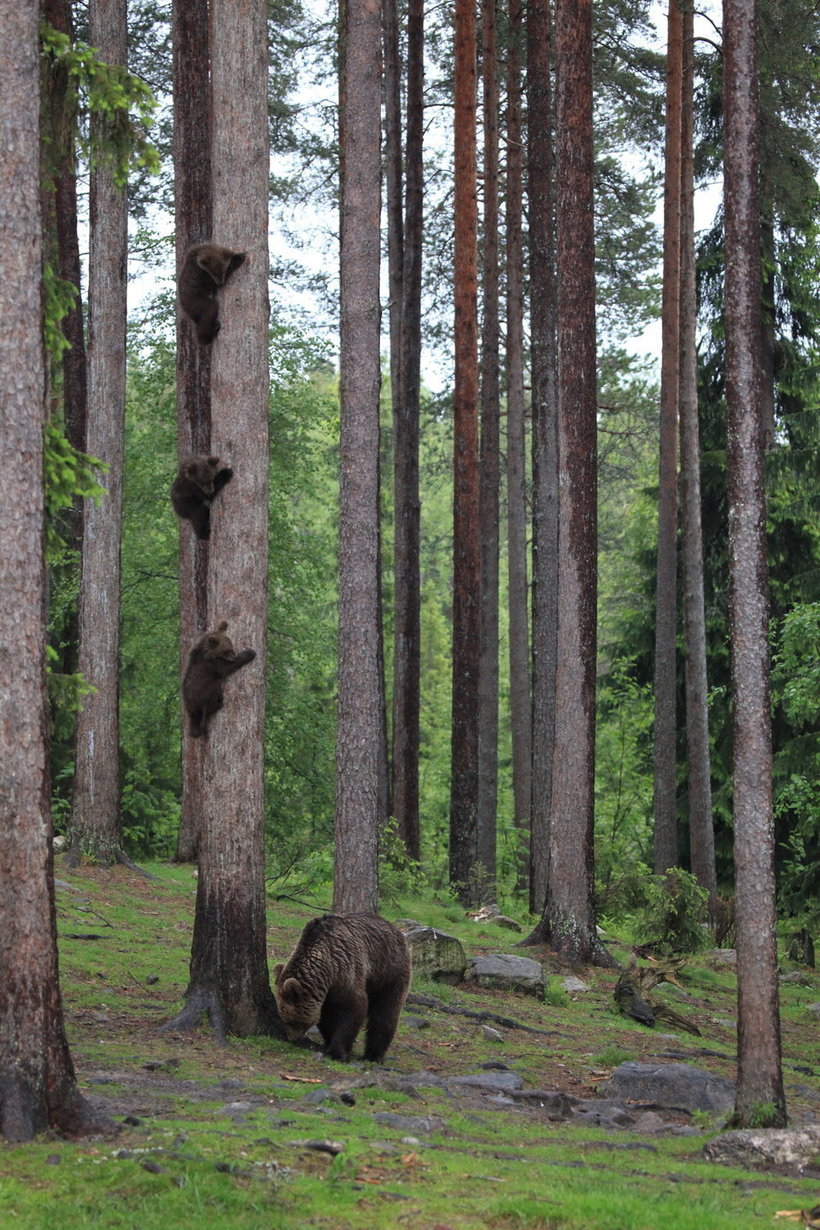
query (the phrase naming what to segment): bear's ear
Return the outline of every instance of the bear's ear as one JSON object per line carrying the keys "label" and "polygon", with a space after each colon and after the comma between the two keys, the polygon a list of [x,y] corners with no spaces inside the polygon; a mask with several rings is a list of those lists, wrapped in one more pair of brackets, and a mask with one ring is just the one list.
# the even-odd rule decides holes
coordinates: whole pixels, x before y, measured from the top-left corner
{"label": "bear's ear", "polygon": [[219,465],[219,457],[212,455],[207,457],[207,463],[210,467],[215,468]]}
{"label": "bear's ear", "polygon": [[221,633],[226,631],[228,627],[228,622],[223,620],[219,625],[217,631]]}
{"label": "bear's ear", "polygon": [[303,996],[303,989],[301,984],[296,978],[286,978],[280,989],[283,996],[292,1002],[298,1002]]}

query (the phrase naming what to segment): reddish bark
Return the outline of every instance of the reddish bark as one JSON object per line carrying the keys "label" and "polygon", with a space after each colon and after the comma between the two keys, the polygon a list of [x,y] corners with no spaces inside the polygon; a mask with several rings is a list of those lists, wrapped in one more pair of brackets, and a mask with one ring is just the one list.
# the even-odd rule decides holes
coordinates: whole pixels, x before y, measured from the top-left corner
{"label": "reddish bark", "polygon": [[457,0],[455,18],[455,193],[454,212],[455,234],[454,281],[455,322],[454,435],[454,526],[452,758],[450,816],[450,881],[465,903],[474,896],[471,881],[477,860],[478,736],[478,706],[480,622],[480,545],[478,535],[478,376],[477,349],[477,210],[476,187],[476,17],[472,0]]}
{"label": "reddish bark", "polygon": [[734,753],[733,780],[738,996],[738,1073],[735,1114],[741,1126],[782,1126],[787,1119],[782,1079],[777,970],[768,631],[768,585],[761,370],[761,254],[758,187],[758,126],[755,0],[724,0],[724,150],[726,374],[728,425],[729,551]]}

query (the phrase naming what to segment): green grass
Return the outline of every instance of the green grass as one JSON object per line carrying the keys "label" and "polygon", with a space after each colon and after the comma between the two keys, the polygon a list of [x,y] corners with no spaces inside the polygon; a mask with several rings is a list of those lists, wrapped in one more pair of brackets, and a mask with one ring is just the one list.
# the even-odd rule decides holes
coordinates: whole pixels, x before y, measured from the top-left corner
{"label": "green grass", "polygon": [[[189,868],[154,867],[161,882],[139,880],[122,868],[57,874],[81,890],[58,895],[61,973],[68,1032],[82,1090],[137,1119],[114,1139],[69,1143],[46,1137],[24,1146],[0,1145],[0,1226],[44,1230],[192,1230],[303,1230],[394,1230],[489,1230],[522,1227],[532,1230],[733,1230],[772,1225],[776,1210],[809,1208],[817,1202],[817,1180],[741,1171],[704,1162],[701,1149],[713,1125],[698,1117],[698,1135],[650,1137],[547,1121],[536,1112],[451,1096],[435,1086],[412,1095],[379,1081],[367,1064],[338,1065],[273,1039],[251,1037],[219,1048],[206,1029],[183,1035],[159,1033],[158,1026],[176,1015],[186,986],[195,884]],[[426,1030],[402,1024],[386,1064],[395,1076],[430,1069],[445,1077],[502,1060],[531,1086],[594,1096],[603,1071],[628,1058],[654,1058],[671,1048],[715,1052],[691,1061],[733,1077],[734,1035],[718,1020],[735,1015],[733,973],[712,968],[704,953],[681,976],[705,1036],[663,1038],[613,1011],[613,971],[584,970],[589,993],[559,1002],[430,984],[411,987],[448,1004],[511,1018],[539,1033],[499,1026],[502,1043],[485,1038],[477,1020],[413,1004],[406,1013],[428,1019]],[[807,986],[783,986],[784,1067],[789,1095],[800,1106],[800,1088],[817,1087],[817,1028],[806,1007],[820,998],[817,977]],[[415,899],[387,912],[393,917],[412,917],[458,935],[470,955],[486,950],[514,952],[515,936],[473,924],[448,903]],[[271,962],[287,954],[312,910],[283,900],[269,907]],[[415,1142],[373,1118],[378,1111],[440,1117],[445,1129]],[[343,1145],[337,1158],[306,1149],[305,1141],[331,1139]],[[526,949],[558,977],[545,950]],[[348,1106],[336,1095],[347,1088],[356,1100]],[[68,934],[99,934],[97,940],[68,939]],[[328,1096],[317,1105],[309,1096],[318,1089]]]}

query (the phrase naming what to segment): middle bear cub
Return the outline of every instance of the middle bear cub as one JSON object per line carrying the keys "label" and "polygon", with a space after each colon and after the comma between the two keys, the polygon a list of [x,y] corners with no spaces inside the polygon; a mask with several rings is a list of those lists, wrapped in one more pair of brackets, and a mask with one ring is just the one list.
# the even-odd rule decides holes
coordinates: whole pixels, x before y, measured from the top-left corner
{"label": "middle bear cub", "polygon": [[211,717],[224,706],[224,680],[256,658],[256,652],[249,648],[236,653],[231,639],[226,633],[228,622],[223,620],[216,630],[204,633],[192,646],[182,684],[183,701],[189,717],[189,730],[191,737],[196,738],[206,735]]}
{"label": "middle bear cub", "polygon": [[367,1020],[364,1059],[379,1063],[392,1042],[410,980],[411,966],[409,953],[403,933],[389,921],[372,914],[326,915],[309,922],[288,962],[274,968],[276,1001],[290,1041],[296,1041],[312,1026],[317,1024],[324,1040],[326,1054],[339,1061],[348,1061],[356,1035]]}
{"label": "middle bear cub", "polygon": [[198,538],[205,540],[210,537],[210,509],[214,499],[233,476],[233,469],[222,464],[216,455],[194,454],[183,459],[170,491],[172,506],[179,517],[190,521]]}

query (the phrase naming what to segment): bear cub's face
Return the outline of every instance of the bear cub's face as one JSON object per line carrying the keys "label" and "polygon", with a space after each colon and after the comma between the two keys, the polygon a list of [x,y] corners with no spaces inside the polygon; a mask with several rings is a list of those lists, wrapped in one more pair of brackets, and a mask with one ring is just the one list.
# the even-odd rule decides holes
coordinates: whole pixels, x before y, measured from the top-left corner
{"label": "bear cub's face", "polygon": [[320,1022],[321,1001],[312,996],[299,980],[292,978],[282,979],[283,964],[275,967],[275,995],[280,1015],[289,1041],[296,1042],[305,1034],[307,1030]]}

